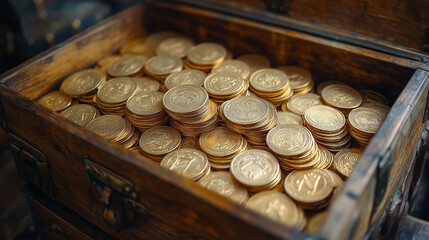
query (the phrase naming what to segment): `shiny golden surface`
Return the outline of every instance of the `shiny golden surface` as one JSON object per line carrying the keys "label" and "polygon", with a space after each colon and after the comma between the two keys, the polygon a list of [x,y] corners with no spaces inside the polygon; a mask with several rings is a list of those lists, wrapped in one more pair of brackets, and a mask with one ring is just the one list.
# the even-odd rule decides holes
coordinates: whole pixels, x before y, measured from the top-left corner
{"label": "shiny golden surface", "polygon": [[239,204],[245,204],[249,197],[247,189],[238,184],[233,178],[229,172],[218,171],[220,172],[213,172],[204,177],[200,179],[198,183],[203,186],[217,193],[226,197]]}
{"label": "shiny golden surface", "polygon": [[161,112],[163,109],[162,99],[164,94],[160,92],[141,92],[134,95],[127,100],[126,105],[127,109],[131,112],[138,115],[152,115]]}
{"label": "shiny golden surface", "polygon": [[137,84],[133,78],[122,77],[120,78],[115,78],[108,81],[103,84],[99,89],[97,93],[97,97],[103,102],[109,104],[121,103],[127,101],[135,92],[137,88]]}
{"label": "shiny golden surface", "polygon": [[192,63],[200,65],[214,65],[223,61],[227,55],[227,51],[225,47],[217,43],[205,42],[207,43],[201,43],[194,46],[190,48],[187,54],[187,57]]}
{"label": "shiny golden surface", "polygon": [[277,125],[279,126],[287,124],[290,124],[303,125],[303,120],[301,116],[297,114],[290,112],[281,111],[277,111],[277,116],[278,120]]}
{"label": "shiny golden surface", "polygon": [[237,60],[239,60],[247,64],[249,68],[249,75],[251,75],[256,71],[263,68],[269,68],[271,64],[269,59],[266,57],[261,55],[255,54],[246,54],[237,58]]}
{"label": "shiny golden surface", "polygon": [[378,129],[384,120],[384,119],[387,115],[388,112],[383,110],[363,107],[359,107],[351,111],[348,117],[348,120],[352,126],[362,132],[366,133],[370,133],[375,134]]}
{"label": "shiny golden surface", "polygon": [[162,160],[159,166],[166,168],[186,177],[196,181],[206,174],[210,169],[207,158],[204,153],[198,150],[190,148],[181,148],[183,149],[176,150],[167,154]]}
{"label": "shiny golden surface", "polygon": [[163,155],[173,151],[177,149],[180,145],[181,141],[181,137],[179,132],[175,129],[171,127],[165,126],[156,126],[149,129],[142,134],[139,141],[139,145],[141,150],[152,155]]}
{"label": "shiny golden surface", "polygon": [[115,138],[125,131],[126,127],[126,121],[122,117],[115,115],[103,115],[90,121],[86,126],[86,128],[105,138],[109,140],[111,140]]}
{"label": "shiny golden surface", "polygon": [[95,118],[101,115],[98,109],[90,105],[86,104],[78,104],[68,108],[61,112],[61,115],[79,125],[84,127],[88,123]]}
{"label": "shiny golden surface", "polygon": [[227,72],[233,72],[239,75],[243,79],[247,79],[250,75],[250,69],[248,65],[244,62],[239,60],[226,60],[224,61],[218,65],[214,66],[212,69],[212,73]]}
{"label": "shiny golden surface", "polygon": [[314,82],[312,78],[311,73],[307,70],[306,69],[295,66],[281,66],[276,69],[280,70],[285,73],[289,80],[289,83],[294,92],[299,93],[306,93],[312,91],[314,86]]}
{"label": "shiny golden surface", "polygon": [[295,125],[284,125],[273,128],[268,134],[267,137],[267,144],[270,149],[277,154],[284,156],[294,156],[302,154],[308,151],[313,143],[313,138],[309,130],[303,126]]}
{"label": "shiny golden surface", "polygon": [[281,71],[275,69],[265,68],[259,70],[252,74],[250,78],[250,86],[254,89],[258,91],[265,92],[275,92],[279,91],[283,89],[289,85],[289,80],[287,76]]}
{"label": "shiny golden surface", "polygon": [[37,102],[38,103],[45,107],[57,112],[61,111],[70,106],[72,102],[72,98],[69,96],[59,91],[53,91],[41,97]]}
{"label": "shiny golden surface", "polygon": [[182,58],[186,57],[188,51],[195,43],[193,40],[187,37],[171,37],[173,38],[168,38],[162,41],[158,46],[156,50],[156,54],[159,55],[167,55]]}
{"label": "shiny golden surface", "polygon": [[147,60],[144,67],[145,72],[149,75],[154,76],[163,75],[167,75],[176,72],[180,72],[183,68],[183,62],[180,58],[172,56],[166,55],[162,55],[158,56],[155,56]]}
{"label": "shiny golden surface", "polygon": [[152,78],[148,77],[141,77],[137,78],[134,78],[135,81],[137,85],[137,92],[155,92],[159,90],[160,88],[160,83],[156,80]]}
{"label": "shiny golden surface", "polygon": [[107,70],[108,75],[112,77],[119,77],[136,76],[141,75],[143,68],[143,67],[146,62],[148,58],[146,56],[140,55],[125,55],[111,63],[108,67]]}
{"label": "shiny golden surface", "polygon": [[362,97],[360,93],[354,89],[348,86],[340,84],[334,84],[326,86],[322,91],[321,95],[325,103],[332,106],[342,109],[353,109],[358,107],[362,102]]}
{"label": "shiny golden surface", "polygon": [[362,96],[362,102],[365,103],[378,103],[386,105],[390,104],[389,103],[386,97],[379,93],[375,91],[366,89],[363,89],[358,91]]}
{"label": "shiny golden surface", "polygon": [[287,102],[287,109],[291,112],[295,113],[302,116],[308,108],[318,105],[323,105],[323,102],[321,96],[313,93],[305,93],[301,94],[293,95]]}
{"label": "shiny golden surface", "polygon": [[354,168],[357,163],[363,152],[361,149],[352,148],[350,149],[343,149],[341,150],[335,155],[333,165],[336,171],[344,178],[346,178],[350,176]]}
{"label": "shiny golden surface", "polygon": [[202,150],[208,154],[218,157],[224,157],[233,154],[238,151],[243,143],[243,139],[241,135],[232,131],[227,128],[223,127],[219,127],[211,131],[203,134],[199,137],[199,144]]}
{"label": "shiny golden surface", "polygon": [[82,70],[71,75],[64,80],[61,85],[60,88],[61,91],[72,97],[78,97],[92,93],[97,90],[98,86],[104,82],[106,78],[103,72],[99,70],[95,69],[85,69],[87,70]]}
{"label": "shiny golden surface", "polygon": [[174,87],[182,85],[189,85],[202,86],[206,77],[205,73],[199,70],[193,69],[186,69],[179,72],[176,72],[169,75],[166,79],[164,84],[168,91]]}
{"label": "shiny golden surface", "polygon": [[332,193],[333,187],[330,177],[326,172],[320,169],[310,169],[308,170],[299,170],[291,172],[285,179],[285,190],[288,195],[294,199],[299,202],[306,203],[313,203],[321,201],[325,199]]}
{"label": "shiny golden surface", "polygon": [[345,126],[346,120],[344,115],[338,110],[334,108],[328,106],[322,105],[317,105],[307,109],[304,114],[305,121],[313,127],[321,131],[328,132],[334,132],[338,131]]}

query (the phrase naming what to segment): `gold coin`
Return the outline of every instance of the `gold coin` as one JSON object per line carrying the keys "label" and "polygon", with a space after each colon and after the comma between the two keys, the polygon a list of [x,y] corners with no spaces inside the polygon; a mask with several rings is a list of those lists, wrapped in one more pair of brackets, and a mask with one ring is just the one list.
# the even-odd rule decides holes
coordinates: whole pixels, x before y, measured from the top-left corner
{"label": "gold coin", "polygon": [[249,73],[249,75],[251,75],[256,71],[263,68],[269,68],[271,64],[269,59],[268,58],[261,55],[255,54],[247,54],[239,57],[237,59],[247,64],[250,70]]}
{"label": "gold coin", "polygon": [[247,64],[239,60],[226,60],[221,63],[220,64],[213,67],[212,72],[213,73],[225,72],[225,71],[229,72],[233,72],[241,76],[241,78],[246,79],[249,77],[250,73],[250,69]]}
{"label": "gold coin", "polygon": [[338,110],[334,108],[328,106],[322,105],[317,105],[307,109],[304,114],[304,120],[313,127],[319,130],[326,132],[337,132],[341,130],[345,126],[346,120],[344,114]]}
{"label": "gold coin", "polygon": [[120,54],[124,55],[129,54],[143,55],[150,56],[154,55],[153,51],[146,43],[146,39],[142,37],[141,38],[137,38],[130,41],[126,43],[122,46],[120,50]]}
{"label": "gold coin", "polygon": [[282,67],[277,67],[278,70],[280,70],[286,74],[289,80],[289,83],[293,90],[294,89],[301,89],[311,84],[312,80],[312,77],[309,71],[303,68],[295,66],[280,66]]}
{"label": "gold coin", "polygon": [[205,42],[207,43],[202,43],[194,46],[190,48],[187,54],[187,58],[193,63],[201,65],[213,65],[217,63],[222,62],[225,58],[227,54],[227,50],[221,45],[217,43]]}
{"label": "gold coin", "polygon": [[183,67],[183,62],[180,58],[172,56],[166,55],[161,55],[159,56],[155,56],[149,59],[146,63],[144,67],[146,72],[152,75],[167,75],[172,73],[181,71]]}
{"label": "gold coin", "polygon": [[355,148],[352,148],[348,149],[343,149],[338,152],[334,157],[334,163],[333,163],[335,168],[341,175],[345,177],[349,177],[362,154],[364,152],[360,149]]}
{"label": "gold coin", "polygon": [[234,157],[231,163],[230,170],[235,179],[244,185],[248,186],[257,187],[265,186],[271,183],[275,178],[278,173],[280,168],[276,158],[270,153],[266,151],[257,149],[250,149],[252,150],[247,150],[240,153]]}
{"label": "gold coin", "polygon": [[333,190],[333,186],[329,175],[322,169],[309,169],[307,170],[296,170],[292,172],[286,177],[285,182],[285,191],[290,197],[299,202],[304,203],[316,203],[328,198]]}
{"label": "gold coin", "polygon": [[166,154],[178,148],[181,142],[181,136],[179,132],[175,129],[171,127],[165,126],[156,126],[149,129],[142,134],[140,138],[139,145],[142,150],[147,153],[154,155],[161,155]]}
{"label": "gold coin", "polygon": [[219,171],[221,172],[213,172],[206,176],[200,179],[198,183],[208,189],[226,197],[235,202],[239,204],[244,204],[248,200],[249,196],[247,189],[241,186],[234,180],[229,172],[225,172]]}
{"label": "gold coin", "polygon": [[128,99],[126,105],[127,109],[133,113],[139,115],[152,115],[161,112],[163,109],[162,98],[163,100],[163,93],[159,92],[139,92],[141,93],[137,93]]}
{"label": "gold coin", "polygon": [[179,36],[179,34],[175,32],[171,31],[157,31],[159,32],[151,33],[151,34],[147,36],[145,43],[146,44],[148,49],[152,51],[151,55],[155,55],[155,51],[158,47],[158,45],[167,39]]}
{"label": "gold coin", "polygon": [[128,100],[135,92],[137,88],[137,84],[133,78],[122,77],[120,78],[114,78],[108,81],[101,85],[97,93],[97,97],[103,102],[108,104],[112,104],[124,102]]}
{"label": "gold coin", "polygon": [[191,85],[183,85],[172,88],[164,94],[163,100],[163,104],[165,108],[169,111],[182,114],[187,113],[194,112],[204,107],[208,103],[209,99],[207,91],[203,87]]}
{"label": "gold coin", "polygon": [[72,102],[72,98],[69,96],[59,91],[53,91],[41,97],[37,102],[38,103],[45,107],[57,112],[61,111],[70,106]]}
{"label": "gold coin", "polygon": [[216,72],[218,73],[213,73],[208,76],[204,81],[204,87],[210,95],[231,95],[241,90],[245,84],[245,82],[242,77],[236,73],[232,72]]}
{"label": "gold coin", "polygon": [[367,133],[371,133],[375,134],[378,129],[383,122],[388,113],[387,111],[380,111],[379,109],[375,109],[363,107],[359,107],[351,111],[348,117],[349,122],[352,126],[360,131]]}
{"label": "gold coin", "polygon": [[261,99],[256,97],[246,96],[240,96],[226,102],[222,110],[222,114],[227,120],[237,124],[247,125],[254,124],[261,122],[268,114],[270,108],[267,106],[269,106],[265,101]]}
{"label": "gold coin", "polygon": [[114,54],[116,55],[110,55],[105,57],[101,59],[97,62],[98,67],[102,69],[105,73],[106,72],[109,65],[116,60],[118,60],[122,56]]}
{"label": "gold coin", "polygon": [[301,116],[297,114],[290,112],[281,111],[277,111],[277,126],[285,125],[286,124],[290,124],[303,125],[303,120]]}
{"label": "gold coin", "polygon": [[307,233],[313,234],[317,233],[324,223],[328,215],[329,211],[324,211],[319,213],[318,213],[310,218],[307,224],[305,229]]}
{"label": "gold coin", "polygon": [[265,68],[257,71],[252,74],[250,78],[250,86],[258,91],[265,92],[275,92],[280,91],[285,88],[288,87],[289,83],[288,77],[281,71],[276,69]]}
{"label": "gold coin", "polygon": [[85,127],[88,129],[105,138],[109,140],[112,140],[119,136],[119,135],[125,131],[127,125],[125,119],[119,116],[115,115],[104,115],[91,120]]}
{"label": "gold coin", "polygon": [[133,76],[138,75],[141,71],[147,59],[147,57],[142,55],[125,55],[118,59],[113,62],[108,66],[107,71],[108,74],[113,77],[120,77]]}
{"label": "gold coin", "polygon": [[94,69],[85,69],[87,70],[82,70],[71,75],[64,80],[61,85],[60,88],[63,92],[72,97],[77,97],[88,94],[96,90],[100,84],[105,81],[105,76],[100,70]]}
{"label": "gold coin", "polygon": [[340,84],[334,84],[327,86],[322,90],[321,95],[324,101],[328,104],[335,107],[343,109],[352,109],[358,107],[362,102],[362,97],[360,93],[354,89],[348,86]]}
{"label": "gold coin", "polygon": [[100,112],[94,107],[90,105],[86,104],[78,104],[68,108],[61,112],[61,115],[79,125],[84,127],[86,124],[95,118],[99,116],[100,116]]}
{"label": "gold coin", "polygon": [[305,111],[309,108],[316,105],[323,105],[322,99],[321,96],[313,93],[305,93],[301,94],[298,94],[294,95],[288,100],[287,104],[287,108],[292,112],[300,115],[304,115]]}
{"label": "gold coin", "polygon": [[275,153],[284,156],[294,156],[303,154],[307,152],[311,147],[314,141],[310,131],[306,128],[302,126],[298,125],[281,125],[283,126],[278,126],[270,130],[267,135],[266,140],[268,147]]}
{"label": "gold coin", "polygon": [[246,208],[251,209],[275,221],[283,224],[290,227],[297,227],[299,219],[298,216],[298,208],[294,202],[288,197],[286,195],[276,191],[263,191],[265,192],[260,192],[250,197],[245,206]]}
{"label": "gold coin", "polygon": [[197,180],[202,177],[209,166],[208,160],[204,153],[198,150],[189,148],[181,148],[183,149],[176,150],[167,154],[161,161],[160,166],[168,169],[193,180]]}
{"label": "gold coin", "polygon": [[140,92],[154,92],[158,91],[160,87],[160,83],[156,80],[148,77],[141,77],[137,78],[134,78],[135,81],[137,85],[137,91]]}
{"label": "gold coin", "polygon": [[168,76],[165,81],[165,85],[168,90],[173,88],[174,87],[182,85],[189,85],[202,86],[207,75],[203,72],[199,70],[193,69],[187,69],[179,72],[173,73]]}
{"label": "gold coin", "polygon": [[199,140],[199,144],[202,150],[208,154],[219,157],[226,156],[233,154],[239,150],[243,142],[243,139],[241,135],[232,131],[224,127],[219,127],[211,131],[204,133],[200,136]]}
{"label": "gold coin", "polygon": [[340,81],[335,81],[329,80],[331,81],[324,81],[318,84],[317,88],[317,92],[320,96],[322,91],[325,87],[326,87],[333,84],[340,84],[348,86],[349,85],[345,83]]}
{"label": "gold coin", "polygon": [[188,51],[195,43],[193,40],[187,37],[173,37],[164,40],[159,44],[156,50],[156,54],[159,55],[168,55],[180,58],[182,58],[186,57]]}

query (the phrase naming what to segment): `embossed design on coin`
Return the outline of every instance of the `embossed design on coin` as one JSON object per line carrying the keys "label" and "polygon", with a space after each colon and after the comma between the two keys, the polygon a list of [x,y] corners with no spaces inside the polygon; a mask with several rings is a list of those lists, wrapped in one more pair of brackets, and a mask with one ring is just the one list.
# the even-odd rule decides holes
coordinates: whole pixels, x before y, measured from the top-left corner
{"label": "embossed design on coin", "polygon": [[225,60],[220,64],[212,68],[212,73],[227,72],[233,72],[241,76],[241,78],[245,79],[249,78],[250,70],[247,64],[239,60]]}
{"label": "embossed design on coin", "polygon": [[127,108],[132,112],[135,114],[142,115],[149,115],[157,113],[161,111],[162,111],[163,107],[162,101],[163,97],[163,93],[159,92],[140,92],[129,98],[126,104]]}
{"label": "embossed design on coin", "polygon": [[263,118],[267,116],[269,109],[266,102],[263,100],[255,97],[247,96],[240,96],[226,102],[223,109],[223,113],[226,118],[230,121],[239,124],[254,124],[260,122]]}
{"label": "embossed design on coin", "polygon": [[366,133],[376,133],[376,132],[384,120],[388,113],[389,112],[378,109],[367,108],[363,107],[359,107],[351,111],[348,117],[349,120],[353,127],[357,128],[357,129]]}
{"label": "embossed design on coin", "polygon": [[150,73],[152,75],[165,75],[169,74],[173,72],[178,72],[182,70],[183,66],[183,61],[179,58],[171,56],[165,55],[161,55],[159,56],[155,56],[146,61],[145,68],[146,72]]}
{"label": "embossed design on coin", "polygon": [[330,177],[323,169],[309,169],[307,170],[296,170],[291,173],[286,177],[285,182],[285,189],[286,193],[294,199],[299,202],[306,203],[312,203],[321,201],[325,199],[332,193],[333,187]]}
{"label": "embossed design on coin", "polygon": [[125,130],[126,126],[126,121],[122,117],[115,115],[103,115],[90,121],[86,126],[87,129],[89,129],[99,135],[109,140],[113,139],[119,135]]}
{"label": "embossed design on coin", "polygon": [[345,109],[352,109],[358,107],[362,102],[362,97],[360,93],[354,89],[346,85],[338,84],[334,84],[327,86],[322,90],[321,95],[324,101],[330,105],[340,108]]}
{"label": "embossed design on coin", "polygon": [[161,167],[166,168],[186,177],[193,179],[197,177],[202,175],[202,174],[206,169],[208,165],[208,160],[204,153],[198,150],[189,148],[184,148],[172,152],[166,155],[160,163]]}
{"label": "embossed design on coin", "polygon": [[208,93],[215,95],[230,95],[235,93],[241,89],[242,89],[245,83],[243,79],[237,73],[229,72],[219,72],[217,73],[213,73],[208,76],[205,80],[204,82],[204,86],[206,89]]}
{"label": "embossed design on coin", "polygon": [[313,142],[311,133],[308,129],[302,126],[298,125],[282,125],[274,128],[268,133],[267,138],[267,144],[270,149],[274,152],[283,156],[295,156],[304,153],[309,150]]}
{"label": "embossed design on coin", "polygon": [[300,115],[304,115],[305,111],[309,108],[316,105],[323,105],[322,99],[319,95],[311,93],[305,93],[303,94],[298,94],[291,97],[287,103],[287,108],[292,112]]}
{"label": "embossed design on coin", "polygon": [[133,78],[122,77],[120,78],[115,78],[108,81],[103,84],[99,89],[97,93],[97,97],[102,101],[106,103],[117,103],[124,102],[135,93],[137,85]]}
{"label": "embossed design on coin", "polygon": [[85,126],[88,122],[92,120],[96,117],[100,115],[99,111],[94,107],[90,105],[86,104],[78,104],[68,108],[62,112],[61,111],[61,115],[77,124],[81,126]]}
{"label": "embossed design on coin", "polygon": [[116,77],[120,77],[131,76],[136,74],[139,73],[145,63],[147,59],[147,57],[146,56],[138,55],[126,55],[108,65],[107,72],[110,76]]}
{"label": "embossed design on coin", "polygon": [[250,78],[250,85],[255,89],[259,91],[266,92],[276,92],[281,90],[285,88],[289,83],[288,77],[282,72],[282,71],[274,69],[266,68],[265,69],[261,69],[252,74]]}
{"label": "embossed design on coin", "polygon": [[294,66],[282,66],[277,68],[278,69],[285,73],[288,77],[290,86],[294,89],[298,89],[307,86],[312,82],[312,78],[310,72],[306,69]]}
{"label": "embossed design on coin", "polygon": [[204,65],[211,65],[215,64],[224,60],[227,54],[227,50],[221,45],[216,43],[206,42],[207,43],[202,43],[194,46],[189,49],[187,56],[190,61],[197,64]]}
{"label": "embossed design on coin", "polygon": [[72,98],[69,96],[59,91],[53,91],[41,97],[37,102],[38,103],[45,107],[57,112],[63,110],[69,106],[70,106],[72,102]]}
{"label": "embossed design on coin", "polygon": [[87,69],[75,73],[66,78],[61,84],[60,89],[65,93],[72,97],[78,97],[90,93],[96,89],[105,79],[104,74],[100,70],[94,69]]}
{"label": "embossed design on coin", "polygon": [[209,132],[203,133],[200,137],[200,146],[202,150],[208,154],[215,156],[227,156],[235,153],[239,149],[242,144],[243,140],[241,135],[230,130],[224,127],[219,127]]}
{"label": "embossed design on coin", "polygon": [[192,39],[185,37],[174,37],[166,39],[159,44],[156,51],[157,55],[168,55],[180,58],[182,58],[186,57],[188,51],[195,43]]}
{"label": "embossed design on coin", "polygon": [[165,85],[167,89],[171,89],[174,87],[181,85],[189,85],[202,86],[204,81],[206,77],[205,73],[199,70],[193,69],[187,69],[179,72],[170,74],[166,79],[165,81]]}
{"label": "embossed design on coin", "polygon": [[214,172],[200,179],[199,184],[230,199],[235,202],[240,203],[238,204],[243,204],[247,201],[248,197],[248,193],[247,189],[241,186],[235,181],[233,179],[229,172],[218,171],[220,172]]}
{"label": "embossed design on coin", "polygon": [[351,148],[349,149],[343,149],[341,150],[335,155],[334,160],[334,165],[336,170],[342,175],[346,177],[349,177],[362,154],[363,153],[361,149]]}
{"label": "embossed design on coin", "polygon": [[163,98],[163,103],[165,108],[170,111],[178,113],[187,113],[195,111],[202,107],[208,100],[208,95],[206,90],[202,87],[190,85],[182,85],[173,88],[166,92]]}
{"label": "embossed design on coin", "polygon": [[137,91],[140,92],[154,92],[158,91],[160,87],[160,83],[156,80],[148,77],[139,77],[141,78],[136,78],[134,79],[137,85]]}
{"label": "embossed design on coin", "polygon": [[291,124],[302,125],[303,123],[302,117],[300,115],[290,112],[281,111],[277,111],[277,120],[278,118],[277,126],[279,126],[287,124]]}
{"label": "embossed design on coin", "polygon": [[139,145],[142,150],[147,153],[155,155],[159,155],[166,154],[176,149],[180,144],[181,140],[181,136],[179,132],[175,129],[171,127],[165,126],[157,126],[149,129],[142,134],[140,138]]}
{"label": "embossed design on coin", "polygon": [[304,118],[307,123],[316,128],[325,131],[330,132],[334,132],[338,131],[344,127],[346,120],[344,114],[338,110],[334,108],[328,106],[322,105],[317,105],[307,109],[304,114]]}

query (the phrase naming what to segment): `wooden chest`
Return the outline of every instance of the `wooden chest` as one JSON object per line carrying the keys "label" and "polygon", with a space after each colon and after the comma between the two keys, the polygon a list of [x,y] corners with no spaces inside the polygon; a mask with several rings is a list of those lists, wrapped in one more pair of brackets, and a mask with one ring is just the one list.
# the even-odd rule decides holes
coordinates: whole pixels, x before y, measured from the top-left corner
{"label": "wooden chest", "polygon": [[[69,238],[170,239],[302,239],[309,237],[328,239],[354,239],[363,237],[388,238],[393,236],[399,228],[416,193],[424,162],[422,154],[426,145],[429,78],[429,54],[417,49],[427,50],[429,10],[427,2],[410,3],[396,0],[367,2],[363,1],[233,1],[159,1],[137,5],[110,18],[2,75],[0,89],[1,125],[6,131],[16,159],[17,166],[26,182],[30,205],[51,233],[44,236],[56,238],[52,231]],[[366,149],[354,171],[336,201],[331,205],[328,217],[321,230],[313,236],[288,228],[244,208],[206,189],[191,181],[166,170],[142,156],[129,152],[34,102],[43,94],[58,88],[63,78],[76,71],[94,65],[99,58],[116,52],[125,42],[150,31],[169,29],[189,35],[199,42],[216,41],[225,45],[237,56],[246,53],[259,52],[270,58],[275,65],[293,64],[308,68],[313,74],[316,82],[332,79],[340,79],[358,88],[370,88],[383,93],[393,105],[385,121]],[[113,204],[121,204],[121,210],[110,211]],[[264,3],[272,10],[281,12],[266,11]]]}

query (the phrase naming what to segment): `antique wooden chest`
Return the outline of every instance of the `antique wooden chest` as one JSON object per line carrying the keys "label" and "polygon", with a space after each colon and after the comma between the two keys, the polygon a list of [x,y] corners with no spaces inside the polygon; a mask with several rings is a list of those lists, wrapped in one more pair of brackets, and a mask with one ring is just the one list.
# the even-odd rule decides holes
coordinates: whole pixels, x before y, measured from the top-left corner
{"label": "antique wooden chest", "polygon": [[[41,54],[1,76],[0,93],[1,126],[7,131],[18,169],[26,181],[26,192],[44,238],[63,238],[176,239],[291,239],[317,238],[326,239],[388,238],[396,234],[416,193],[424,162],[422,154],[426,145],[429,78],[429,54],[422,50],[428,50],[429,2],[425,1],[411,2],[394,0],[369,2],[363,1],[193,1],[181,0],[144,3],[125,10],[61,44]],[[371,141],[337,199],[330,208],[328,217],[321,230],[315,235],[309,235],[281,225],[242,207],[206,189],[191,181],[166,170],[144,157],[125,150],[35,102],[42,95],[57,88],[65,77],[77,70],[92,66],[101,57],[114,53],[127,41],[152,31],[165,29],[173,30],[190,36],[199,42],[214,41],[222,43],[236,55],[255,52],[269,57],[275,65],[291,64],[305,67],[313,73],[316,82],[332,79],[339,79],[359,88],[370,88],[383,93],[393,105],[386,119]]]}

